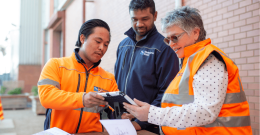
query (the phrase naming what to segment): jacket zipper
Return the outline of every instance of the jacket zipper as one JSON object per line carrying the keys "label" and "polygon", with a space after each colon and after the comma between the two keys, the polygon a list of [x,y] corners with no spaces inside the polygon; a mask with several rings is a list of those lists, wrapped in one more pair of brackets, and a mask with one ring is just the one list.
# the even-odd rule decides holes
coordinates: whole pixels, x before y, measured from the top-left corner
{"label": "jacket zipper", "polygon": [[[86,84],[85,82],[84,92],[86,92],[86,91],[88,80],[89,73],[88,72],[84,65],[81,63],[85,69],[86,75]],[[80,116],[78,125],[76,131],[77,134],[78,132],[80,125],[82,117],[83,111],[84,108],[81,108]],[[90,70],[89,68],[89,71],[93,68],[93,66]]]}
{"label": "jacket zipper", "polygon": [[125,61],[128,50],[129,49],[127,49],[125,54],[122,66],[122,69],[124,69]]}
{"label": "jacket zipper", "polygon": [[125,94],[127,92],[126,88],[128,80],[127,82],[127,80],[129,76],[130,71],[132,66],[132,61],[135,49],[138,42],[137,42],[134,47],[134,50],[133,50],[130,62],[130,67],[126,78],[125,87]]}

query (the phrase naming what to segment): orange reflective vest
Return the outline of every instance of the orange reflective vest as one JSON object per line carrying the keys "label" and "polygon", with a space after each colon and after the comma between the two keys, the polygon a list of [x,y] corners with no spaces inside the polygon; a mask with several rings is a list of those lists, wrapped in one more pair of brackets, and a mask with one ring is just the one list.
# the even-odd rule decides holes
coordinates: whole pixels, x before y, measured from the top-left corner
{"label": "orange reflective vest", "polygon": [[202,64],[209,55],[212,54],[224,63],[228,72],[228,85],[225,100],[217,119],[213,123],[206,125],[198,127],[191,127],[184,129],[179,130],[176,128],[166,126],[162,126],[162,130],[165,135],[179,134],[184,135],[215,135],[219,134],[224,135],[230,134],[235,135],[248,135],[252,134],[252,130],[250,124],[249,104],[246,99],[245,95],[239,75],[239,71],[237,67],[233,61],[221,50],[215,46],[211,44],[211,40],[208,39],[184,48],[184,58],[182,68],[168,87],[162,99],[161,107],[163,108],[175,106],[180,106],[180,107],[184,104],[192,103],[194,100],[194,94],[192,84],[194,76]]}
{"label": "orange reflective vest", "polygon": [[83,93],[86,92],[86,93],[100,90],[109,91],[117,91],[117,85],[115,80],[113,74],[107,72],[98,66],[92,68],[86,72],[82,64],[78,62],[75,56],[74,52],[70,57],[58,58],[54,58],[49,60],[47,64],[43,68],[38,84],[40,103],[46,108],[52,108],[50,124],[50,128],[57,127],[69,133],[76,133],[77,130],[79,134],[80,133],[93,132],[102,132],[102,126],[99,120],[100,120],[99,107],[87,108],[83,106]]}

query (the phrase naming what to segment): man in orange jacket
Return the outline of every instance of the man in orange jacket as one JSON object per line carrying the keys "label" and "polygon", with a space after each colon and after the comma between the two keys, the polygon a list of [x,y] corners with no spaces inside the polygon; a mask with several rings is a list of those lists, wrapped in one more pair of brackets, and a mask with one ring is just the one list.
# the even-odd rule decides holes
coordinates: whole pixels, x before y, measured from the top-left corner
{"label": "man in orange jacket", "polygon": [[206,34],[201,17],[197,9],[186,6],[168,13],[162,21],[163,30],[166,32],[167,36],[164,40],[176,53],[181,60],[180,70],[168,87],[164,94],[161,104],[161,108],[136,100],[135,101],[140,107],[127,104],[125,106],[129,112],[135,116],[140,120],[159,125],[162,127],[162,132],[166,135],[178,134],[185,135],[241,135],[251,135],[252,131],[250,121],[249,105],[246,98],[240,78],[238,68],[236,65],[222,50],[211,44],[211,39],[205,39]]}
{"label": "man in orange jacket", "polygon": [[3,120],[4,118],[3,114],[3,110],[1,100],[1,96],[0,98],[0,120]]}
{"label": "man in orange jacket", "polygon": [[107,50],[110,40],[110,29],[106,22],[98,19],[93,19],[84,23],[81,27],[76,44],[77,47],[74,52],[70,57],[58,58],[51,58],[46,64],[43,69],[38,83],[39,93],[39,97],[42,105],[47,108],[46,115],[46,119],[44,125],[45,130],[53,127],[57,127],[69,133],[101,132],[102,132],[102,127],[100,121],[100,111],[106,108],[107,102],[105,102],[103,97],[97,94],[97,92],[104,91],[117,91],[117,85],[113,75],[111,73],[107,72],[98,66],[101,61],[101,59]]}

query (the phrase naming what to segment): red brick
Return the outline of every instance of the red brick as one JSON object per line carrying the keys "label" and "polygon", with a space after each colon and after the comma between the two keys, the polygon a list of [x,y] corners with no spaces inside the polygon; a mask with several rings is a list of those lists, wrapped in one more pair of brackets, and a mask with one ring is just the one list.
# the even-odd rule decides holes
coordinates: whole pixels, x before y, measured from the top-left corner
{"label": "red brick", "polygon": [[255,69],[260,69],[259,66],[260,64],[258,63],[255,64]]}
{"label": "red brick", "polygon": [[253,29],[259,29],[260,22],[259,24],[259,22],[254,24],[253,25]]}
{"label": "red brick", "polygon": [[228,56],[232,59],[236,58],[240,58],[240,53],[239,52],[237,53],[230,53]]}
{"label": "red brick", "polygon": [[240,28],[233,28],[235,29],[230,29],[229,32],[229,34],[236,34],[240,32]]}
{"label": "red brick", "polygon": [[[247,74],[248,76],[247,71],[243,71],[241,70],[240,69],[239,74],[242,78],[242,76],[247,76]],[[244,85],[243,84],[243,86],[244,86]]]}
{"label": "red brick", "polygon": [[227,12],[227,7],[224,8],[220,9],[216,12],[218,13],[216,14],[221,15]]}
{"label": "red brick", "polygon": [[220,48],[224,48],[228,47],[228,43],[226,42],[222,43],[220,43],[216,46]]}
{"label": "red brick", "polygon": [[241,39],[241,44],[248,44],[253,42],[253,38],[244,38],[246,39]]}
{"label": "red brick", "polygon": [[244,0],[246,1],[239,2],[239,6],[242,7],[250,5],[252,2],[251,0]]}
{"label": "red brick", "polygon": [[[249,102],[258,103],[259,103],[259,97],[249,97]],[[259,117],[259,114],[258,115]]]}
{"label": "red brick", "polygon": [[234,25],[233,23],[231,23],[223,25],[223,30],[230,29],[232,29]]}
{"label": "red brick", "polygon": [[[253,129],[259,129],[259,123],[251,123],[252,130]],[[254,131],[255,133],[254,135],[258,135],[260,134],[256,134],[257,133],[256,130]]]}
{"label": "red brick", "polygon": [[[253,122],[255,122],[255,116],[250,115],[250,120],[251,124]],[[250,106],[249,108],[251,109]]]}
{"label": "red brick", "polygon": [[[260,89],[256,90],[255,91],[255,96],[259,96],[258,97],[260,96],[259,93],[260,95],[259,90]],[[259,88],[259,83],[257,83],[258,85]]]}
{"label": "red brick", "polygon": [[242,65],[242,70],[250,70],[254,69],[254,64],[244,64],[246,65]]}
{"label": "red brick", "polygon": [[222,15],[218,15],[218,16],[213,17],[213,21],[218,21],[222,19]]}
{"label": "red brick", "polygon": [[259,123],[259,119],[260,117],[255,116],[255,120],[254,121],[258,123]]}
{"label": "red brick", "polygon": [[259,3],[257,3],[247,6],[247,11],[256,10],[254,9],[259,9]]}
{"label": "red brick", "polygon": [[252,83],[254,84],[249,84],[248,87],[248,89],[257,89],[258,91],[259,87],[259,83]]}
{"label": "red brick", "polygon": [[244,90],[246,96],[253,96],[254,94],[254,90]]}
{"label": "red brick", "polygon": [[247,51],[245,52],[241,52],[241,57],[247,57],[254,56],[253,53],[253,51]]}
{"label": "red brick", "polygon": [[235,47],[235,51],[237,52],[238,51],[245,51],[247,46],[246,45],[243,45]]}
{"label": "red brick", "polygon": [[[228,36],[223,37],[223,40],[226,41],[230,41],[234,39],[234,36],[232,35]],[[220,36],[219,35],[219,37],[220,37]]]}
{"label": "red brick", "polygon": [[238,7],[238,3],[234,4],[233,4],[229,6],[228,7],[228,11],[229,11],[233,10],[238,9],[239,5]]}
{"label": "red brick", "polygon": [[259,50],[254,50],[254,56],[259,56]]}
{"label": "red brick", "polygon": [[247,24],[251,24],[257,22],[259,22],[259,16],[254,16],[256,17],[249,18],[246,20]]}
{"label": "red brick", "polygon": [[246,33],[244,32],[245,33],[241,33],[235,34],[235,39],[239,39],[244,38],[246,37]]}
{"label": "red brick", "polygon": [[255,36],[254,39],[254,43],[259,42],[259,36]]}
{"label": "red brick", "polygon": [[[250,115],[253,116],[259,116],[259,110],[250,110]],[[251,98],[253,98],[252,96]],[[260,98],[256,98],[258,99]],[[254,96],[254,98],[255,98],[255,97]],[[249,100],[250,102],[250,99]],[[254,100],[253,99],[253,101],[254,101]],[[258,100],[258,101],[259,101],[260,100]]]}
{"label": "red brick", "polygon": [[253,31],[248,31],[247,33],[247,37],[258,36],[259,34],[259,30],[251,30]]}
{"label": "red brick", "polygon": [[252,44],[248,44],[247,47],[248,50],[254,49],[258,49],[259,47],[259,43],[254,43]]}
{"label": "red brick", "polygon": [[238,27],[246,24],[246,21],[244,20],[242,20],[234,23],[236,24],[233,26]]}
{"label": "red brick", "polygon": [[222,26],[217,27],[213,28],[213,31],[216,32],[222,31]]}
{"label": "red brick", "polygon": [[228,1],[222,3],[222,7],[225,7],[233,4],[232,0],[228,0]]}
{"label": "red brick", "polygon": [[259,14],[259,9],[258,9],[254,11],[253,12],[253,16],[258,16]]}
{"label": "red brick", "polygon": [[235,22],[239,20],[239,16],[236,16],[228,18],[228,23]]}
{"label": "red brick", "polygon": [[249,57],[251,58],[247,58],[247,62],[250,63],[255,63],[259,62],[259,57]]}
{"label": "red brick", "polygon": [[227,19],[222,19],[224,20],[218,21],[218,26],[224,25],[227,24]]}
{"label": "red brick", "polygon": [[245,82],[254,82],[254,77],[241,77],[241,81],[244,83]]}
{"label": "red brick", "polygon": [[208,7],[210,7],[217,4],[218,3],[214,0],[215,1],[212,1],[208,3]]}
{"label": "red brick", "polygon": [[[228,36],[226,35],[228,35],[228,31],[221,31],[219,32],[218,33],[218,37]],[[232,39],[233,41],[233,37],[232,35]],[[224,39],[224,41],[225,41],[225,40]]]}
{"label": "red brick", "polygon": [[239,29],[241,29],[241,32],[248,31],[253,29],[253,25],[245,25],[247,26],[243,26]]}
{"label": "red brick", "polygon": [[251,76],[259,76],[259,70],[250,70],[249,72],[248,70],[248,75]]}
{"label": "red brick", "polygon": [[243,8],[240,8],[236,10],[234,10],[234,15],[236,15],[240,14],[245,13],[246,10],[244,6]]}
{"label": "red brick", "polygon": [[253,109],[255,109],[255,103],[249,103],[249,106],[250,110]]}
{"label": "red brick", "polygon": [[255,109],[259,110],[259,103],[255,103]]}
{"label": "red brick", "polygon": [[230,48],[225,48],[224,51],[226,53],[230,53],[234,52],[234,47],[228,47]]}
{"label": "red brick", "polygon": [[245,13],[240,15],[240,20],[241,20],[252,17],[252,12],[247,12]]}
{"label": "red brick", "polygon": [[[244,90],[247,89],[248,83],[242,82],[242,85]],[[242,81],[242,80],[241,79],[241,81]]]}

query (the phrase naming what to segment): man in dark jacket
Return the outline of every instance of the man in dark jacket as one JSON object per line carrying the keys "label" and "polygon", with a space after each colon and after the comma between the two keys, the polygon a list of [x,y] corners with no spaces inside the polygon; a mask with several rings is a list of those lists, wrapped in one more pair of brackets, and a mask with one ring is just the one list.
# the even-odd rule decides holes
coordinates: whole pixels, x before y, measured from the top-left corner
{"label": "man in dark jacket", "polygon": [[[129,7],[129,15],[130,13],[132,27],[125,33],[128,37],[123,40],[119,45],[117,51],[117,58],[115,66],[115,76],[118,86],[119,90],[124,92],[133,99],[134,98],[148,103],[159,107],[160,105],[163,94],[169,84],[173,79],[179,70],[178,61],[177,57],[174,51],[168,46],[163,42],[164,37],[158,32],[154,24],[157,18],[157,13],[155,10],[155,5],[153,0],[131,0]],[[132,122],[137,131],[138,130],[144,129],[155,133],[159,133],[159,129],[158,126],[150,124],[146,122],[142,122],[137,119],[133,118]],[[122,118],[131,118],[131,114],[123,114]]]}

